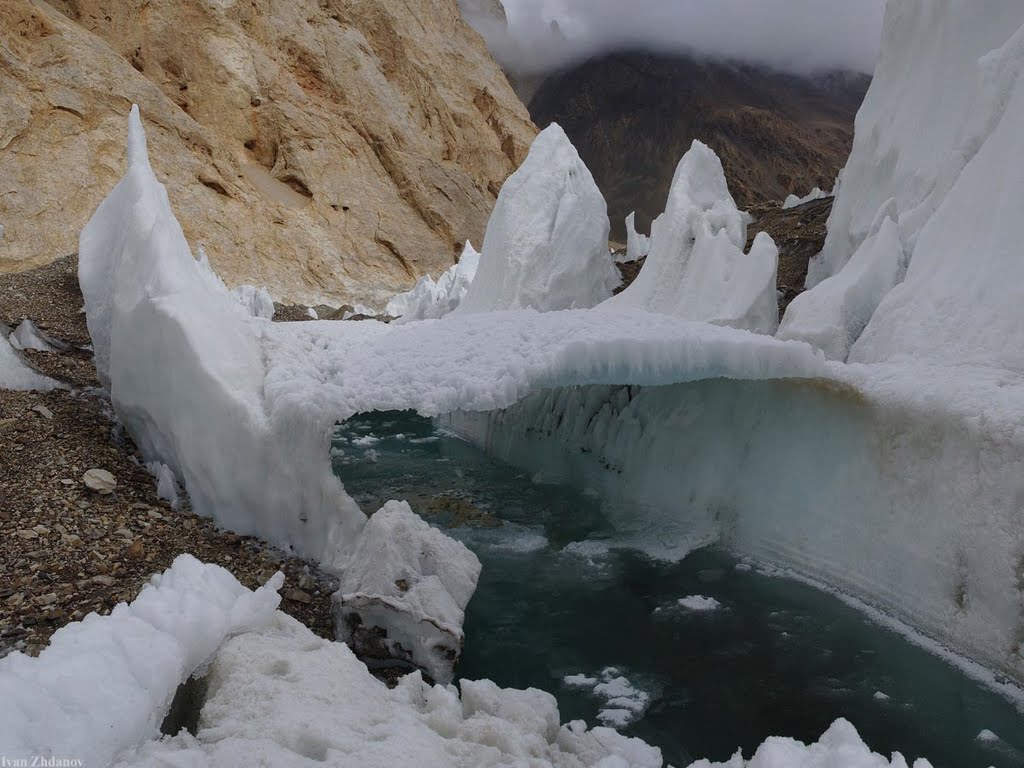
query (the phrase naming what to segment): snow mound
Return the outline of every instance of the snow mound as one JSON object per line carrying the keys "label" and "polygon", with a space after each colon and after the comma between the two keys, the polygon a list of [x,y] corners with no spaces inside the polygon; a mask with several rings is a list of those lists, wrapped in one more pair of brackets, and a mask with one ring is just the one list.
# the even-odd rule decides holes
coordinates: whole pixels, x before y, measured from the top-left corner
{"label": "snow mound", "polygon": [[273,299],[265,287],[258,288],[251,285],[243,285],[235,288],[231,293],[250,316],[272,320],[275,312],[275,308]]}
{"label": "snow mound", "polygon": [[738,209],[729,192],[721,162],[713,150],[695,140],[676,168],[665,211],[652,225],[649,254],[640,274],[629,288],[603,305],[607,309],[632,307],[768,334],[774,333],[778,326],[778,307],[776,293],[778,251],[770,237],[764,233],[758,234],[749,253],[745,253],[747,216]]}
{"label": "snow mound", "polygon": [[446,536],[416,516],[406,502],[390,501],[370,518],[351,558],[345,565],[339,591],[333,598],[337,638],[354,646],[363,656],[380,655],[410,661],[426,671],[437,683],[451,683],[454,667],[462,650],[464,610],[475,590],[482,566],[477,557],[461,543]]}
{"label": "snow mound", "polygon": [[0,695],[4,702],[4,716],[0,720],[0,753],[12,757],[40,756],[83,759],[85,766],[108,766],[120,751],[155,737],[179,684],[209,661],[227,637],[266,626],[273,618],[280,599],[276,592],[284,582],[280,573],[254,593],[241,586],[230,573],[217,565],[205,565],[188,555],[180,555],[165,573],[154,576],[132,604],[119,604],[109,616],[90,615],[57,631],[46,649],[35,659],[17,652],[0,660]]}
{"label": "snow mound", "polygon": [[406,676],[393,691],[374,678],[345,645],[322,640],[293,619],[278,612],[275,622],[263,631],[234,638],[224,646],[209,670],[209,695],[203,707],[196,737],[184,731],[173,737],[150,742],[121,755],[120,768],[175,765],[217,768],[243,768],[258,755],[261,764],[292,768],[311,765],[370,768],[481,768],[527,764],[536,768],[661,768],[660,750],[606,728],[587,729],[581,721],[561,725],[555,698],[543,691],[502,689],[488,681],[462,682],[461,698],[454,686],[427,686],[418,673]]}
{"label": "snow mound", "polygon": [[637,232],[635,228],[635,212],[632,212],[626,217],[625,222],[627,234],[627,244],[626,253],[624,261],[629,262],[633,262],[645,257],[649,254],[650,248],[650,237]]}
{"label": "snow mound", "polygon": [[60,386],[57,382],[36,372],[27,366],[8,341],[7,333],[0,333],[0,389],[49,391]]}
{"label": "snow mound", "polygon": [[826,192],[815,186],[805,197],[800,197],[794,194],[788,195],[783,204],[781,209],[786,210],[794,208],[816,200],[822,199],[831,196],[831,192]]}
{"label": "snow mound", "polygon": [[854,342],[858,339],[882,300],[904,277],[906,263],[896,223],[887,216],[877,232],[864,241],[846,266],[837,274],[825,280],[813,289],[798,295],[789,306],[776,338],[805,341],[822,350],[828,359],[845,361]]}
{"label": "snow mound", "polygon": [[[822,768],[834,766],[838,768],[910,768],[906,760],[899,752],[892,754],[891,760],[872,752],[862,740],[853,725],[844,719],[836,720],[815,744],[807,745],[790,738],[773,737],[764,742],[749,761],[745,761],[739,752],[729,761],[718,763],[702,760],[692,764],[689,768]],[[913,763],[913,768],[932,768],[927,760],[919,759]]]}
{"label": "snow mound", "polygon": [[591,307],[610,297],[621,280],[608,250],[609,225],[607,206],[590,173],[561,127],[553,123],[535,138],[525,162],[503,185],[486,230],[478,272],[460,304],[459,311],[476,313],[489,311],[530,308],[542,311]]}
{"label": "snow mound", "polygon": [[386,304],[385,315],[398,318],[403,322],[414,320],[431,319],[439,318],[453,311],[460,305],[476,275],[480,258],[470,242],[466,241],[463,251],[458,262],[443,273],[436,283],[428,274],[419,280],[414,288],[407,292],[396,295]]}
{"label": "snow mound", "polygon": [[709,612],[719,609],[721,606],[720,602],[713,598],[700,595],[693,595],[679,599],[676,604],[679,607],[689,611],[698,612]]}

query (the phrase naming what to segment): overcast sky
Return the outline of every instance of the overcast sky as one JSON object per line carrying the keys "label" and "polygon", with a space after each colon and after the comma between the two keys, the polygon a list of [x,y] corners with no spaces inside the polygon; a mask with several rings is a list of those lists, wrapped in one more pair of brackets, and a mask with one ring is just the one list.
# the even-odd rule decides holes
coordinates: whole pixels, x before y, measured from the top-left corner
{"label": "overcast sky", "polygon": [[[878,50],[885,0],[459,0],[468,21],[481,32],[498,61],[515,74],[541,73],[598,53],[629,48],[639,48],[673,52],[680,51],[767,64],[779,69],[801,73],[834,68],[872,73]],[[494,10],[502,3],[508,23]]]}

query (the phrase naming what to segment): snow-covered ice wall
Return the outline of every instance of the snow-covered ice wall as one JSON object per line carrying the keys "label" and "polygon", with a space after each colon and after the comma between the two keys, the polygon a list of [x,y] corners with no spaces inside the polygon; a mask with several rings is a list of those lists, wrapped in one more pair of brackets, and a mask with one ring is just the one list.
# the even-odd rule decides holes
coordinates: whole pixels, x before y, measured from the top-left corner
{"label": "snow-covered ice wall", "polygon": [[81,236],[79,274],[100,380],[109,385],[114,406],[148,460],[166,463],[184,484],[197,511],[238,532],[259,535],[273,543],[332,565],[347,551],[366,519],[324,462],[309,462],[308,455],[292,450],[295,444],[327,445],[333,422],[319,422],[303,417],[300,407],[269,412],[263,394],[266,361],[258,339],[268,322],[251,316],[202,262],[195,261],[164,191],[151,169],[137,107],[130,117],[127,173],[92,217]]}

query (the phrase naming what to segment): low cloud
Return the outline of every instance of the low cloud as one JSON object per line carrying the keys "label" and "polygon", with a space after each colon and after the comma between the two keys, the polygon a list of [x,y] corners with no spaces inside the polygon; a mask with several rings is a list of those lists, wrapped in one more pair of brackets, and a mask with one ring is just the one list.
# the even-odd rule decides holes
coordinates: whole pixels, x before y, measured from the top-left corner
{"label": "low cloud", "polygon": [[885,0],[459,0],[467,20],[483,35],[496,59],[511,72],[522,75],[544,73],[597,54],[626,49],[690,54],[758,63],[788,72],[803,73],[838,69],[872,73],[878,52]]}

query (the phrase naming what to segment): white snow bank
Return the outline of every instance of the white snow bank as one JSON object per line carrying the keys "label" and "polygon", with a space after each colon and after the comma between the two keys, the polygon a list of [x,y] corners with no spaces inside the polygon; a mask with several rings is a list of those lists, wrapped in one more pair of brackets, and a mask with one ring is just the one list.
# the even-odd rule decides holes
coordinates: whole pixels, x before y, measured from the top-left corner
{"label": "white snow bank", "polygon": [[49,391],[59,386],[57,382],[34,371],[24,362],[8,341],[7,334],[0,332],[0,389]]}
{"label": "white snow bank", "polygon": [[231,293],[250,316],[272,320],[275,312],[275,308],[273,299],[265,287],[259,287],[248,285],[242,285],[235,288]]}
{"label": "white snow bank", "polygon": [[649,254],[650,248],[650,237],[637,232],[635,225],[635,212],[632,212],[626,217],[625,222],[627,233],[627,244],[626,253],[624,261],[629,262],[633,262],[645,257]]}
{"label": "white snow bank", "polygon": [[522,166],[504,183],[487,227],[477,273],[460,305],[460,313],[530,308],[542,311],[591,307],[610,297],[621,281],[608,249],[609,224],[607,206],[590,173],[562,129],[553,123],[536,137]]}
{"label": "white snow bank", "polygon": [[25,318],[9,336],[10,345],[16,350],[22,351],[28,349],[46,352],[52,352],[56,351],[55,345],[50,343],[45,334],[41,332],[32,320]]}
{"label": "white snow bank", "polygon": [[783,210],[791,209],[810,202],[831,196],[832,193],[823,191],[819,187],[815,187],[805,197],[800,197],[794,194],[788,195],[782,205]]}
{"label": "white snow bank", "polygon": [[665,211],[653,224],[648,257],[638,277],[624,292],[605,303],[603,309],[637,308],[768,334],[774,333],[778,326],[778,308],[776,290],[778,251],[770,237],[763,232],[756,237],[749,254],[745,253],[747,216],[738,209],[729,192],[720,159],[709,147],[695,140],[677,166]]}
{"label": "white snow bank", "polygon": [[[336,636],[351,645],[363,656],[380,656],[410,661],[426,671],[437,683],[451,683],[454,667],[462,650],[464,610],[475,590],[482,566],[477,557],[461,543],[446,536],[414,514],[407,502],[391,501],[370,517],[353,555],[344,567],[340,588],[333,598]],[[382,638],[374,630],[383,631]]]}
{"label": "white snow bank", "polygon": [[581,721],[562,725],[554,697],[542,691],[501,689],[489,681],[463,681],[461,699],[455,687],[427,686],[418,674],[406,676],[393,691],[372,676],[346,646],[319,638],[291,618],[279,613],[271,628],[235,638],[226,644],[209,671],[209,690],[195,738],[185,731],[172,738],[154,741],[123,755],[119,766],[183,766],[227,768],[250,766],[257,755],[261,764],[290,768],[312,765],[370,768],[483,768],[526,764],[537,768],[661,768],[660,750],[606,728],[587,729]]}
{"label": "white snow bank", "polygon": [[230,573],[216,565],[205,565],[188,555],[180,555],[163,575],[155,575],[132,604],[119,604],[109,616],[90,615],[55,632],[48,647],[36,659],[16,652],[0,660],[0,697],[3,701],[3,716],[0,720],[0,753],[9,759],[41,756],[83,760],[85,766],[108,766],[120,751],[155,737],[179,684],[208,661],[228,636],[262,628],[272,620],[280,599],[277,592],[284,580],[280,573],[254,593],[241,586]]}
{"label": "white snow bank", "polygon": [[429,275],[422,277],[410,291],[396,295],[387,304],[384,314],[405,321],[439,318],[453,311],[459,306],[475,277],[481,256],[467,240],[458,262],[443,273],[436,283]]}
{"label": "white snow bank", "polygon": [[[862,741],[854,726],[844,719],[836,720],[815,744],[806,745],[791,738],[772,737],[764,742],[749,761],[745,761],[739,752],[729,761],[718,763],[702,760],[692,764],[690,768],[897,768],[909,768],[907,761],[900,753],[894,753],[890,759],[875,753]],[[932,768],[927,760],[919,759],[913,763],[913,768]]]}
{"label": "white snow bank", "polygon": [[902,281],[906,270],[906,262],[897,227],[892,218],[886,217],[877,231],[863,242],[846,266],[837,274],[825,280],[813,289],[796,297],[787,309],[776,338],[805,341],[822,350],[828,359],[845,361],[854,342],[858,339],[885,295]]}

